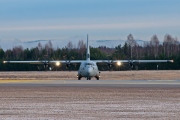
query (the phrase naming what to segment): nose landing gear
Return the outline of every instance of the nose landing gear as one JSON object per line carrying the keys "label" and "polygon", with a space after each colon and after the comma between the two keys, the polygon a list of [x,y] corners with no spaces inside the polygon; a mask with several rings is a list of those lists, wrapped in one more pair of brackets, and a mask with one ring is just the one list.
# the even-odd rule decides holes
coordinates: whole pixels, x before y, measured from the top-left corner
{"label": "nose landing gear", "polygon": [[87,77],[87,80],[91,80],[91,77]]}

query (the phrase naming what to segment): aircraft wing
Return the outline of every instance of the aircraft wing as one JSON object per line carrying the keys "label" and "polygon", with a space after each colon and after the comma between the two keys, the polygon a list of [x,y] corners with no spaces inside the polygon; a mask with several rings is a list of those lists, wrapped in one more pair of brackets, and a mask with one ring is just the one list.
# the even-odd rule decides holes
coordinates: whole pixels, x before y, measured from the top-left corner
{"label": "aircraft wing", "polygon": [[41,60],[43,61],[3,61],[3,63],[23,63],[36,64],[42,64],[46,62],[49,62],[47,61]]}
{"label": "aircraft wing", "polygon": [[130,62],[137,63],[152,63],[165,62],[175,62],[172,60],[133,60]]}
{"label": "aircraft wing", "polygon": [[49,61],[50,64],[54,64],[58,63],[58,62],[63,64],[70,63],[80,63],[84,61],[85,60],[52,60],[54,61]]}
{"label": "aircraft wing", "polygon": [[136,63],[152,63],[167,62],[173,62],[173,60],[92,60],[95,62],[99,64],[101,63],[106,64],[107,64],[109,69],[111,68],[112,64],[117,64],[115,65],[121,66],[123,62],[124,63],[128,63],[132,68],[133,66],[133,64]]}
{"label": "aircraft wing", "polygon": [[97,63],[106,63],[111,62],[115,63],[119,62],[123,63],[127,63],[131,62],[136,63],[150,63],[163,62],[173,62],[173,60],[91,60]]}
{"label": "aircraft wing", "polygon": [[[43,63],[55,64],[59,62],[60,63],[70,63],[68,62],[73,63],[80,63],[84,61],[85,60],[49,60],[51,61],[45,60],[38,60],[36,61],[3,61],[3,63],[19,63],[34,64],[45,64]],[[128,62],[135,63],[149,63],[164,62],[173,62],[173,60],[91,60],[97,63],[110,63],[108,62],[117,63],[117,62],[124,63],[130,63]]]}
{"label": "aircraft wing", "polygon": [[111,63],[109,62],[114,63],[119,63],[117,62],[124,63],[151,63],[164,62],[175,62],[172,60],[91,60],[97,63]]}
{"label": "aircraft wing", "polygon": [[50,64],[63,63],[70,63],[68,62],[73,63],[80,63],[84,61],[85,60],[49,60],[51,61],[45,60],[39,60],[35,61],[3,61],[3,63],[19,63],[32,64],[42,64],[46,63]]}

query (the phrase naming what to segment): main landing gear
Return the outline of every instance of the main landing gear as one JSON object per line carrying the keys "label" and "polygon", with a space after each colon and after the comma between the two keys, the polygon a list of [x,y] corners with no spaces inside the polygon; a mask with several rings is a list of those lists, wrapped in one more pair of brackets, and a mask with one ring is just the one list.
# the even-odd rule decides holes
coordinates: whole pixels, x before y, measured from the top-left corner
{"label": "main landing gear", "polygon": [[99,77],[94,77],[98,80],[99,80]]}
{"label": "main landing gear", "polygon": [[[80,80],[81,80],[82,77],[78,76],[77,75],[79,81]],[[99,76],[94,78],[98,79],[96,80],[99,80],[100,77]],[[91,80],[91,77],[87,77],[87,80]]]}
{"label": "main landing gear", "polygon": [[81,75],[77,75],[78,80],[81,80],[82,76]]}

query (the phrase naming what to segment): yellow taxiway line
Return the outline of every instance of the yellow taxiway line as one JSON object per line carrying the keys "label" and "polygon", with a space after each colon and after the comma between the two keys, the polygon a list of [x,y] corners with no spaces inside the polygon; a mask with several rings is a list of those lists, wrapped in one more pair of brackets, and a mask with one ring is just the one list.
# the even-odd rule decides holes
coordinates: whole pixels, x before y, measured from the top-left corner
{"label": "yellow taxiway line", "polygon": [[40,81],[41,80],[0,80],[0,83],[32,83]]}

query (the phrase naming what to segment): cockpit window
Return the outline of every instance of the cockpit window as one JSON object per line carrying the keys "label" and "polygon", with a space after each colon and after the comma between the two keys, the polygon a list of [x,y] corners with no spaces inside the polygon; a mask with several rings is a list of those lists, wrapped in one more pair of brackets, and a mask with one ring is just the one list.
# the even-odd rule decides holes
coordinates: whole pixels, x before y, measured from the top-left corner
{"label": "cockpit window", "polygon": [[92,65],[92,63],[87,63],[84,65]]}

